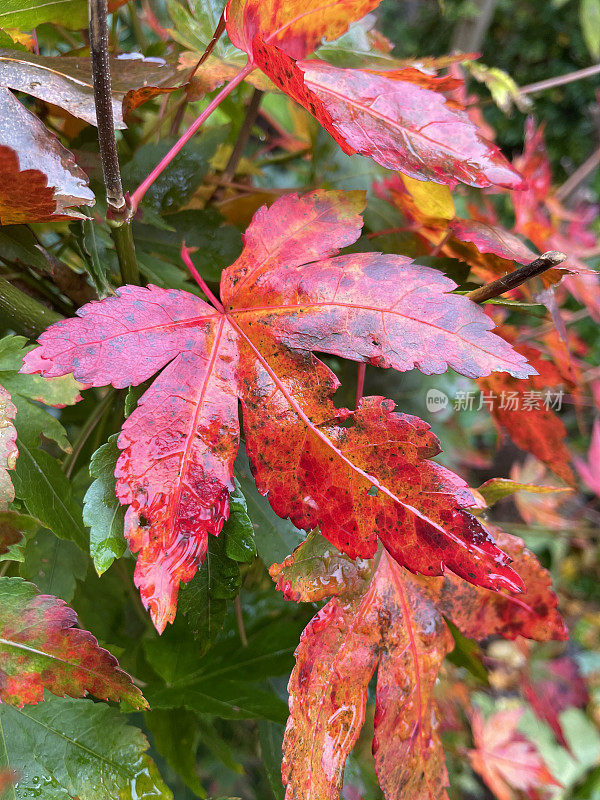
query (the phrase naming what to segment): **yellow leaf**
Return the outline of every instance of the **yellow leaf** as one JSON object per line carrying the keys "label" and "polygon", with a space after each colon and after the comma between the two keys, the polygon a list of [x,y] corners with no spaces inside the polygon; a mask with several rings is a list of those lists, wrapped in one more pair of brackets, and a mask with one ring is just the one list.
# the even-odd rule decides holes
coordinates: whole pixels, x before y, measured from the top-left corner
{"label": "yellow leaf", "polygon": [[418,210],[423,216],[440,219],[452,220],[456,215],[455,208],[450,191],[447,186],[431,182],[417,180],[401,174],[400,176],[407,190],[410,194]]}

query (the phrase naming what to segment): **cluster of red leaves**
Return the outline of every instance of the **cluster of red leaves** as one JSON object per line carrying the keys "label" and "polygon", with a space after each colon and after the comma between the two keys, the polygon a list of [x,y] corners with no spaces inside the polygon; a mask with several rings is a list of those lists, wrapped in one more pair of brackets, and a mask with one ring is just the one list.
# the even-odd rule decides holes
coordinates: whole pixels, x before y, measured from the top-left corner
{"label": "cluster of red leaves", "polygon": [[487,314],[467,298],[449,293],[456,285],[435,270],[421,267],[401,256],[370,253],[334,257],[340,248],[355,242],[361,232],[361,193],[317,192],[303,197],[287,196],[257,213],[246,232],[244,252],[221,276],[221,303],[212,306],[192,294],[155,287],[124,287],[113,297],[81,307],[76,318],[52,325],[39,339],[40,347],[26,356],[24,370],[49,377],[73,373],[76,379],[88,385],[136,385],[163,369],[125,424],[118,443],[122,451],[116,470],[118,498],[128,506],[125,531],[132,550],[139,553],[135,580],[159,630],[174,618],[179,582],[190,581],[206,552],[207,534],[218,534],[228,514],[233,464],[239,440],[237,402],[242,403],[246,445],[258,487],[279,514],[306,530],[319,525],[324,536],[352,557],[373,557],[379,538],[399,563],[416,572],[439,576],[445,566],[473,583],[489,587],[520,588],[521,581],[482,524],[466,510],[474,503],[463,480],[431,460],[440,446],[423,421],[394,412],[391,401],[367,397],[355,412],[334,407],[332,398],[339,382],[312,350],[401,370],[416,367],[428,375],[451,368],[474,378],[501,369],[521,378],[533,373],[525,358],[492,332]]}
{"label": "cluster of red leaves", "polygon": [[[289,682],[290,714],[285,737],[282,771],[288,798],[338,798],[346,760],[364,723],[368,683],[378,668],[373,747],[377,777],[387,800],[446,799],[447,774],[438,733],[438,714],[432,691],[444,658],[454,644],[443,617],[450,619],[466,636],[480,640],[492,635],[512,639],[522,636],[539,641],[567,638],[549,576],[520,540],[497,529],[497,542],[512,558],[528,589],[518,597],[471,585],[453,574],[436,579],[416,577],[399,566],[384,550],[373,563],[352,562],[313,533],[282,565],[273,565],[270,572],[287,599],[310,602],[333,596],[306,627],[296,652],[296,665]],[[530,780],[542,784],[544,775],[531,773]],[[486,781],[492,764],[486,759]],[[501,733],[511,739],[511,730]]]}
{"label": "cluster of red leaves", "polygon": [[[535,368],[537,374],[518,380],[505,373],[491,375],[477,381],[488,399],[487,406],[500,431],[506,431],[520,448],[533,454],[570,485],[574,483],[564,424],[549,403],[548,393],[563,391],[577,397],[583,382],[575,355],[582,344],[564,330],[551,288],[563,283],[587,308],[593,317],[597,312],[600,284],[598,277],[588,269],[580,259],[594,251],[595,237],[587,229],[591,218],[585,214],[577,219],[561,205],[552,192],[550,167],[543,141],[542,129],[535,130],[531,120],[527,124],[525,152],[515,163],[524,176],[523,188],[510,192],[515,210],[515,225],[511,231],[499,225],[494,207],[488,200],[483,210],[469,205],[473,219],[457,218],[452,197],[447,187],[422,183],[402,175],[396,175],[375,187],[376,192],[399,210],[426,251],[464,261],[476,276],[489,280],[504,275],[520,264],[529,264],[537,255],[521,237],[526,237],[541,250],[560,249],[568,255],[567,266],[549,270],[542,275],[543,287],[537,292],[525,285],[512,292],[514,299],[537,300],[547,303],[558,326],[558,331],[543,335],[531,330],[527,343],[518,341],[517,331],[504,327],[498,332]],[[591,472],[580,459],[578,465],[591,488],[596,486]]]}

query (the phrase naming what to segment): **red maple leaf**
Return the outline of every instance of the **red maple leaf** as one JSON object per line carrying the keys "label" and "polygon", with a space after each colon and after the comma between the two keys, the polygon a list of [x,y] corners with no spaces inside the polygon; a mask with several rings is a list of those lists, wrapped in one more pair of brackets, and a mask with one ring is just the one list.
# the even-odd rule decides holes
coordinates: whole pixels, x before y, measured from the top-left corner
{"label": "red maple leaf", "polygon": [[23,370],[52,376],[71,373],[85,385],[135,386],[162,370],[125,423],[118,444],[122,451],[116,470],[118,498],[128,506],[125,531],[132,551],[139,551],[135,580],[159,630],[174,619],[179,582],[190,580],[205,556],[208,533],[217,535],[229,513],[229,494],[233,487],[233,464],[239,440],[237,402],[241,400],[246,444],[259,491],[266,494],[276,512],[306,530],[319,525],[324,536],[352,557],[373,557],[379,537],[398,562],[417,572],[439,576],[445,566],[469,580],[488,587],[520,586],[520,580],[481,523],[466,510],[474,502],[463,480],[431,460],[441,449],[425,422],[393,411],[393,401],[366,397],[355,412],[336,408],[331,400],[339,382],[326,365],[312,354],[314,350],[400,370],[418,368],[428,375],[452,368],[470,377],[505,369],[522,378],[532,372],[524,357],[490,331],[492,323],[481,309],[464,296],[449,294],[456,285],[435,270],[421,267],[402,256],[369,253],[331,257],[360,236],[362,193],[317,192],[305,196],[285,195],[269,209],[261,207],[245,234],[245,248],[237,261],[222,273],[221,298],[212,305],[183,291],[125,286],[113,297],[81,307],[77,317],[53,325],[39,338],[40,346],[26,357]]}
{"label": "red maple leaf", "polygon": [[503,711],[494,712],[486,721],[478,710],[473,711],[471,719],[475,749],[468,752],[473,769],[479,773],[490,790],[498,800],[514,800],[516,796],[514,790],[529,791],[551,786],[562,786],[551,773],[533,743],[517,731],[517,725],[523,713],[522,707]]}
{"label": "red maple leaf", "polygon": [[473,186],[485,187],[493,184],[513,188],[520,187],[521,177],[509,164],[496,146],[483,139],[478,128],[457,103],[448,101],[437,89],[456,87],[456,79],[433,80],[426,70],[415,66],[387,71],[339,68],[318,59],[303,60],[324,38],[334,39],[344,33],[350,23],[360,18],[378,5],[380,0],[347,0],[323,3],[319,0],[229,0],[225,10],[226,27],[231,41],[248,54],[248,70],[258,67],[278,87],[310,112],[348,154],[359,153],[390,169],[397,169],[408,175],[453,185],[461,181]]}
{"label": "red maple leaf", "polygon": [[539,718],[547,722],[559,743],[570,751],[570,747],[565,737],[559,715],[570,707],[583,708],[590,700],[585,682],[574,659],[566,655],[548,662],[533,663],[523,679],[522,687],[524,696],[528,701]]}
{"label": "red maple leaf", "polygon": [[[554,401],[551,390],[561,386],[571,388],[572,382],[569,364],[550,361],[544,358],[542,352],[532,344],[514,344],[516,350],[523,354],[536,369],[537,374],[522,381],[515,380],[508,375],[491,375],[478,381],[487,398],[491,415],[498,427],[507,431],[514,443],[523,450],[534,455],[567,483],[574,484],[574,476],[569,464],[571,456],[565,442],[567,434],[564,424],[552,407]],[[516,332],[508,328],[503,328],[503,335],[510,341],[516,338]]]}
{"label": "red maple leaf", "polygon": [[479,640],[494,634],[511,639],[522,636],[542,641],[567,638],[566,629],[557,609],[550,578],[521,540],[499,531],[502,543],[525,578],[529,591],[519,597],[475,587],[453,575],[435,579],[414,577],[382,551],[379,562],[352,562],[314,533],[282,564],[271,567],[271,574],[288,599],[310,603],[334,595],[305,628],[296,652],[296,665],[289,680],[290,714],[284,740],[283,780],[287,788],[286,796],[332,800],[339,797],[345,763],[364,723],[368,684],[378,669],[373,751],[378,779],[386,798],[397,800],[445,800],[447,776],[438,730],[439,721],[433,690],[444,657],[452,648],[452,638],[442,616],[448,617],[466,635]]}

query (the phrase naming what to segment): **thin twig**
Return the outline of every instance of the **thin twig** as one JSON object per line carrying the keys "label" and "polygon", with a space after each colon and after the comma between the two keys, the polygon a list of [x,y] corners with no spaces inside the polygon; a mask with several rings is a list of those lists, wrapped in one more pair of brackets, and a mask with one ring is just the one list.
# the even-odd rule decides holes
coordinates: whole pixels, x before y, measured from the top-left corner
{"label": "thin twig", "polygon": [[237,625],[240,638],[243,647],[248,647],[248,642],[243,617],[242,608],[239,593],[234,600],[234,605]]}
{"label": "thin twig", "polygon": [[221,178],[224,181],[231,181],[234,177],[246,145],[250,137],[258,112],[261,100],[264,94],[262,91],[255,88],[247,107],[245,117],[239,132],[236,142]]}
{"label": "thin twig", "polygon": [[580,70],[571,72],[566,74],[527,85],[519,88],[519,94],[531,94],[571,83],[578,80],[593,76],[600,73],[600,64],[599,64]]}
{"label": "thin twig", "polygon": [[367,234],[366,238],[369,239],[400,233],[409,232],[414,232],[418,230],[420,226],[412,225],[393,227],[384,229]]}
{"label": "thin twig", "polygon": [[211,192],[209,196],[204,200],[207,204],[215,195],[217,199],[222,199],[223,187],[229,185],[235,175],[238,166],[249,138],[258,113],[260,102],[264,93],[258,89],[254,89],[252,96],[246,110],[245,116],[234,146],[225,168]]}
{"label": "thin twig", "polygon": [[556,198],[560,200],[564,200],[600,165],[600,145],[589,157],[586,161],[577,168],[573,173],[558,189],[555,194]]}
{"label": "thin twig", "polygon": [[221,36],[225,30],[226,26],[225,11],[224,9],[220,18],[216,29],[211,40],[208,44],[204,52],[194,68],[188,80],[195,74],[198,69],[209,57]]}
{"label": "thin twig", "polygon": [[563,253],[556,251],[550,251],[543,254],[532,262],[517,269],[488,284],[482,286],[466,294],[474,302],[480,303],[498,296],[517,287],[532,278],[556,266],[566,260],[567,256]]}
{"label": "thin twig", "polygon": [[187,130],[179,139],[134,192],[131,198],[131,202],[133,213],[137,209],[146,192],[168,165],[194,135],[205,121],[219,105],[225,97],[255,69],[254,64],[247,64],[213,99]]}

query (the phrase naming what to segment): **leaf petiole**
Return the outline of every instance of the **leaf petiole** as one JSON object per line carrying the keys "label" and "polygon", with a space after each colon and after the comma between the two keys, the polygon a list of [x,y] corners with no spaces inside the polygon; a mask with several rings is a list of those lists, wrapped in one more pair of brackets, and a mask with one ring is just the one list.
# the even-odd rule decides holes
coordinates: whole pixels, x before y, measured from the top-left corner
{"label": "leaf petiole", "polygon": [[216,296],[212,292],[191,260],[190,254],[194,250],[191,248],[187,248],[183,242],[180,253],[182,259],[197,283],[204,292],[209,300],[217,310],[224,313],[224,308],[222,304]]}
{"label": "leaf petiole", "polygon": [[255,69],[255,65],[248,62],[214,98],[144,180],[133,193],[131,197],[131,203],[132,215],[136,211],[146,192],[168,165],[195,134],[206,120],[220,104],[232,91],[238,85]]}

